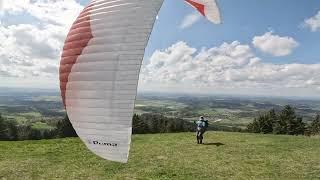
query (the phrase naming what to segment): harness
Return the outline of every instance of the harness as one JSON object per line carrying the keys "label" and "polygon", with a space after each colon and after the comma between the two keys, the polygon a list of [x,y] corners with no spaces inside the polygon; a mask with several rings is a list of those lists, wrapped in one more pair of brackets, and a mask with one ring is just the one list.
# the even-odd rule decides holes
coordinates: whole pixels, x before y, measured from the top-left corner
{"label": "harness", "polygon": [[197,131],[203,132],[204,131],[205,131],[206,124],[205,121],[202,121],[200,120],[196,122],[197,126]]}

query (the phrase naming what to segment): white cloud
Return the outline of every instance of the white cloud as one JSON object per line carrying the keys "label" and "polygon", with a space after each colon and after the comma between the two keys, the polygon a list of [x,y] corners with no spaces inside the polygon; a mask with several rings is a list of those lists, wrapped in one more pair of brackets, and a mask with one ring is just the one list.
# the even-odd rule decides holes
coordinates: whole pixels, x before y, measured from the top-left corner
{"label": "white cloud", "polygon": [[285,56],[291,54],[294,48],[295,48],[300,44],[291,37],[283,37],[276,35],[273,34],[273,32],[268,32],[261,36],[256,36],[254,37],[252,42],[254,46],[263,52],[270,54],[274,56]]}
{"label": "white cloud", "polygon": [[3,11],[7,11],[11,13],[17,13],[22,12],[24,8],[28,6],[30,4],[30,0],[25,0],[13,1],[1,0],[2,2],[2,9]]}
{"label": "white cloud", "polygon": [[201,16],[198,12],[194,12],[194,13],[188,15],[184,17],[184,18],[180,26],[181,29],[185,29],[190,27],[198,21],[200,20]]}
{"label": "white cloud", "polygon": [[14,14],[15,18],[20,15],[24,16],[28,15],[39,20],[37,23],[27,24],[21,24],[5,25],[5,23],[0,23],[0,51],[0,72],[1,76],[12,77],[17,77],[21,79],[27,79],[33,77],[57,79],[58,66],[63,43],[66,35],[73,21],[83,7],[74,0],[70,0],[66,1],[62,0],[21,0],[17,1],[5,2],[4,11],[6,18],[3,22]]}
{"label": "white cloud", "polygon": [[312,91],[320,87],[320,64],[277,64],[265,63],[259,58],[254,55],[250,47],[235,41],[231,43],[223,43],[221,46],[208,49],[203,49],[199,51],[189,46],[184,42],[179,42],[164,50],[158,50],[152,56],[149,63],[143,65],[140,83],[140,88],[145,90],[152,89],[172,90],[178,92],[184,91],[199,92],[228,92],[239,93],[243,91],[248,94],[266,91],[278,93],[281,92],[286,92],[288,95],[295,90],[299,89],[310,90]]}
{"label": "white cloud", "polygon": [[314,31],[319,31],[320,29],[320,10],[316,15],[308,19],[306,19],[304,23],[306,27],[308,27],[311,31],[316,32]]}
{"label": "white cloud", "polygon": [[0,10],[4,9],[3,8],[3,0],[0,0]]}
{"label": "white cloud", "polygon": [[4,8],[4,12],[10,15],[11,14],[27,13],[32,16],[40,20],[41,23],[48,23],[60,25],[68,25],[75,19],[75,15],[79,14],[83,7],[78,3],[74,0],[22,0],[16,1],[18,0],[14,1],[6,2]]}

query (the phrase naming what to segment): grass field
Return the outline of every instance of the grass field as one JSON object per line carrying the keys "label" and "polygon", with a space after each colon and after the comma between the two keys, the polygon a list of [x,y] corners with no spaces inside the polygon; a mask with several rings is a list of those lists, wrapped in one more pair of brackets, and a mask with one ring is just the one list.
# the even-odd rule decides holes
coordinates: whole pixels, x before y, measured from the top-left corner
{"label": "grass field", "polygon": [[87,150],[78,138],[16,142],[0,142],[0,179],[320,179],[320,137],[300,137],[234,133],[209,132],[205,135],[206,145],[199,145],[195,144],[193,133],[162,134],[148,135],[134,135],[129,164],[121,164],[100,159]]}

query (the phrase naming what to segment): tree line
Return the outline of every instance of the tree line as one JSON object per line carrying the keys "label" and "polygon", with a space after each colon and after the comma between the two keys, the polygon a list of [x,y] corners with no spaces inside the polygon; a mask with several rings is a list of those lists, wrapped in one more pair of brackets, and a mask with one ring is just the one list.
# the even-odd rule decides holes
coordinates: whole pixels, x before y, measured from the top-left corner
{"label": "tree line", "polygon": [[318,115],[316,116],[311,124],[307,124],[304,122],[302,117],[297,116],[295,111],[293,107],[287,104],[281,111],[277,112],[273,109],[272,109],[266,113],[261,114],[252,121],[254,122],[249,123],[247,127],[247,131],[253,133],[275,134],[298,135],[320,135],[320,116]]}
{"label": "tree line", "polygon": [[140,115],[134,114],[133,119],[133,126],[132,130],[133,134],[137,134],[156,133],[164,133],[183,132],[187,132],[194,131],[195,127],[196,126],[192,123],[180,118],[172,117],[167,117],[160,114],[144,114]]}
{"label": "tree line", "polygon": [[[281,111],[277,112],[273,109],[272,109],[266,113],[261,114],[248,124],[246,131],[253,133],[277,134],[298,135],[320,135],[320,115],[316,116],[312,123],[306,124],[301,117],[297,116],[293,107],[286,105]],[[56,128],[50,129],[38,129],[34,128],[29,124],[20,124],[13,120],[8,120],[0,115],[0,140],[31,140],[48,139],[66,137],[76,137],[77,135],[70,122],[68,116],[61,120],[58,120],[56,124]],[[181,118],[169,117],[159,114],[144,114],[140,115],[134,114],[132,121],[133,126],[132,129],[133,134],[161,133],[182,132],[189,132],[195,130],[195,125],[191,122],[185,120]],[[212,126],[210,130],[224,130],[217,126]]]}
{"label": "tree line", "polygon": [[5,119],[0,113],[0,140],[16,141],[19,140],[32,140],[49,139],[65,137],[76,137],[77,135],[70,122],[67,116],[63,119],[58,121],[56,125],[56,128],[50,129],[41,129],[33,128],[31,124],[20,124],[18,123],[14,120],[9,120]]}
{"label": "tree line", "polygon": [[[68,137],[76,137],[77,135],[67,115],[64,119],[58,121],[55,129],[38,129],[34,128],[29,124],[20,124],[13,120],[8,120],[4,118],[0,115],[0,140],[13,140],[11,141],[20,140],[33,140],[48,139]],[[193,131],[194,127],[193,123],[184,120],[180,118],[174,118],[166,117],[162,115],[158,114],[145,114],[139,115],[135,114],[133,117],[133,129],[132,127],[133,134],[159,133],[183,132],[188,131]]]}

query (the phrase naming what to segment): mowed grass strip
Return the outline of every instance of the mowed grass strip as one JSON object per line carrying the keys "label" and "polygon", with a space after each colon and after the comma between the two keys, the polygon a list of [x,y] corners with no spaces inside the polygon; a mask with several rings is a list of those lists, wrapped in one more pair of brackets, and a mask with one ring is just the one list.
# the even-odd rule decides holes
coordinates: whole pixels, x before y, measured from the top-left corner
{"label": "mowed grass strip", "polygon": [[205,145],[196,145],[194,133],[159,134],[147,135],[134,135],[129,163],[123,164],[107,161],[100,158],[89,152],[78,138],[72,138],[49,140],[14,142],[0,142],[0,179],[320,179],[320,137],[282,136],[238,133],[209,132],[205,133]]}

